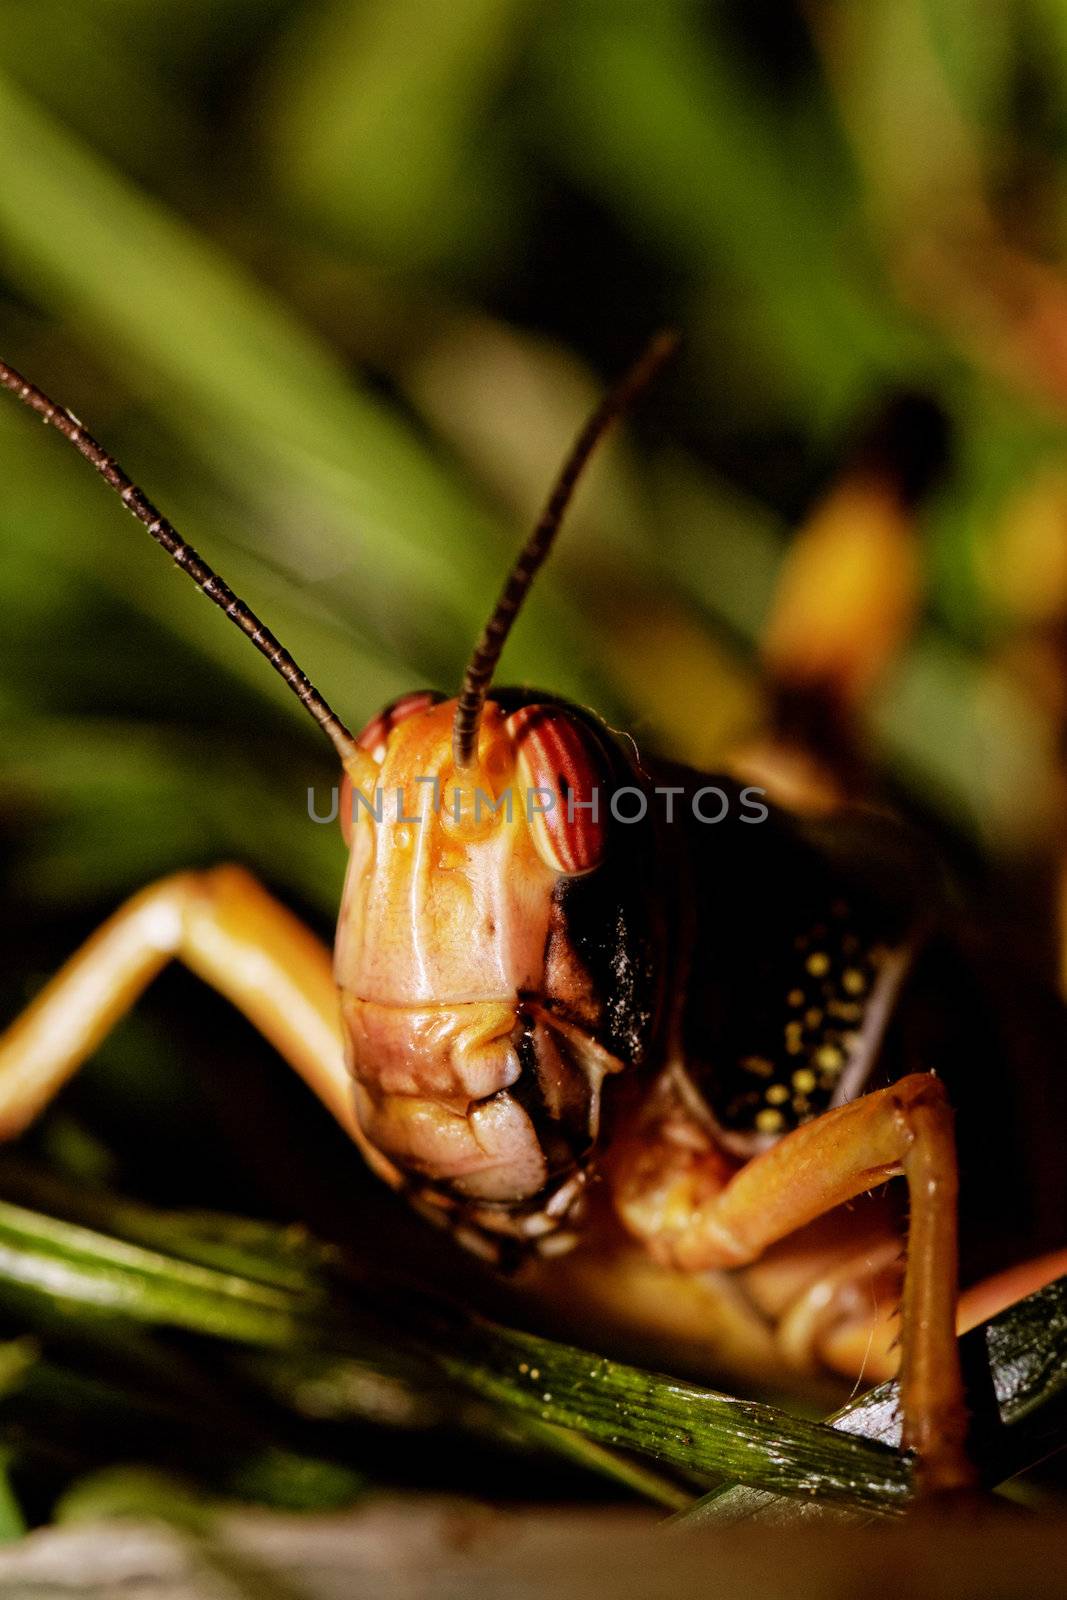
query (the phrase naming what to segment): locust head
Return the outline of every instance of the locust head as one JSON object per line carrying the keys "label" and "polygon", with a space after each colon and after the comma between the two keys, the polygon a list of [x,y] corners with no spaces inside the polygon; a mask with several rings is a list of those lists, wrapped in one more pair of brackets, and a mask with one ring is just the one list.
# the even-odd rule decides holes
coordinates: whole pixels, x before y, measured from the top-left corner
{"label": "locust head", "polygon": [[655,982],[640,851],[628,837],[626,858],[613,852],[608,803],[622,760],[606,732],[587,714],[556,700],[503,691],[485,700],[470,764],[457,766],[454,733],[459,703],[426,693],[405,697],[374,719],[358,740],[374,767],[345,785],[340,806],[351,855],[336,943],[336,971],[358,1116],[368,1141],[421,1208],[451,1221],[472,1240],[492,1233],[559,1241],[562,1225],[573,1220],[599,1131],[604,1080],[641,1060],[651,1023]]}

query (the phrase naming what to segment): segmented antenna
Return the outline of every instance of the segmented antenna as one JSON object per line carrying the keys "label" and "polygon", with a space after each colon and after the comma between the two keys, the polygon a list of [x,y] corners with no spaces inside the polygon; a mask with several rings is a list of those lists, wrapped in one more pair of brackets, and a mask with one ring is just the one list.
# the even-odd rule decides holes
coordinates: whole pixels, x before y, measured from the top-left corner
{"label": "segmented antenna", "polygon": [[122,469],[114,458],[85,430],[75,417],[0,359],[0,384],[68,440],[119,496],[125,506],[170,555],[174,561],[263,654],[330,739],[343,762],[357,750],[353,736],[283,646],[250,609],[178,534]]}
{"label": "segmented antenna", "polygon": [[520,552],[467,667],[453,722],[453,755],[457,770],[467,770],[475,763],[479,728],[487,694],[506,640],[536,576],[547,557],[578,482],[593,451],[614,420],[631,406],[677,349],[679,337],[670,331],[657,334],[637,361],[598,405],[576,440],[560,472],[536,526]]}

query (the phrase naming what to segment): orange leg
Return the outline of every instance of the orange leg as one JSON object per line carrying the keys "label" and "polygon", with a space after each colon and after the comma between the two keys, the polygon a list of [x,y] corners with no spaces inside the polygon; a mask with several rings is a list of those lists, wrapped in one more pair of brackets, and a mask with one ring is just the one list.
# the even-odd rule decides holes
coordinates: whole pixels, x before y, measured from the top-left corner
{"label": "orange leg", "polygon": [[918,1073],[804,1124],[732,1174],[715,1150],[678,1155],[668,1172],[638,1149],[622,1162],[615,1174],[616,1203],[624,1223],[645,1240],[655,1255],[686,1271],[744,1266],[755,1261],[767,1248],[823,1214],[901,1173],[908,1183],[911,1210],[901,1323],[901,1399],[904,1446],[917,1452],[919,1487],[933,1491],[972,1485],[976,1475],[964,1449],[967,1423],[956,1343],[957,1264],[957,1175],[951,1111],[939,1079]]}
{"label": "orange leg", "polygon": [[176,957],[234,1003],[305,1080],[377,1170],[383,1166],[367,1146],[355,1116],[351,1080],[345,1064],[338,997],[327,949],[243,869],[223,866],[208,872],[179,874],[157,882],[124,904],[75,954],[0,1039],[0,1138],[15,1137],[48,1103],[167,962]]}

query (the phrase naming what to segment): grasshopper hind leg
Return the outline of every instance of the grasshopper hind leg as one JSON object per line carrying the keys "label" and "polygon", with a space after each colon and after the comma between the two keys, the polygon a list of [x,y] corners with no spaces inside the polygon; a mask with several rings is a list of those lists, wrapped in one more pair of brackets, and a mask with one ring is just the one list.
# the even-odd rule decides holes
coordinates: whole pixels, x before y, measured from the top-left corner
{"label": "grasshopper hind leg", "polygon": [[913,1074],[801,1125],[731,1174],[717,1151],[680,1153],[665,1168],[662,1150],[645,1149],[636,1141],[614,1172],[614,1194],[621,1219],[661,1259],[684,1271],[744,1267],[756,1261],[772,1245],[848,1201],[901,1174],[907,1181],[910,1209],[901,1316],[901,1403],[904,1447],[916,1453],[918,1487],[924,1491],[950,1491],[973,1486],[977,1477],[966,1448],[967,1418],[956,1340],[957,1286],[957,1177],[952,1115],[942,1083],[931,1074]]}

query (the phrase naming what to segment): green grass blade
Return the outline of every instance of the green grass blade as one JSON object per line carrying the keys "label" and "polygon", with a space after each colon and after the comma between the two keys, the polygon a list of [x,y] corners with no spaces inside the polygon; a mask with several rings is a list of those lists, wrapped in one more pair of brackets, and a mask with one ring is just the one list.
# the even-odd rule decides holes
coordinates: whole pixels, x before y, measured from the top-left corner
{"label": "green grass blade", "polygon": [[[962,1337],[961,1348],[972,1408],[973,1447],[986,1483],[991,1486],[1035,1463],[1062,1445],[1064,1417],[1067,1412],[1067,1278],[1061,1278],[1012,1306]],[[828,1421],[835,1430],[896,1445],[901,1431],[895,1383],[886,1383],[855,1399]],[[777,1498],[741,1486],[722,1488],[701,1500],[678,1520],[688,1523],[791,1518],[796,1510]]]}
{"label": "green grass blade", "polygon": [[[850,1405],[829,1427],[486,1320],[417,1291],[378,1284],[354,1286],[335,1277],[330,1256],[309,1242],[296,1249],[281,1229],[173,1214],[150,1222],[146,1209],[121,1201],[115,1216],[154,1247],[18,1206],[0,1203],[0,1287],[153,1325],[180,1328],[287,1355],[317,1353],[332,1364],[336,1392],[370,1368],[392,1373],[415,1392],[422,1381],[440,1391],[442,1381],[487,1403],[505,1424],[519,1426],[526,1442],[547,1445],[626,1482],[625,1451],[681,1473],[728,1477],[754,1489],[811,1500],[857,1512],[891,1512],[905,1504],[911,1483],[908,1462],[893,1449],[898,1437],[894,1386],[886,1385]],[[1067,1389],[1067,1280],[1060,1280],[966,1337],[963,1347],[968,1370],[983,1373],[996,1405],[976,1415],[976,1448],[991,1483],[1039,1457],[1054,1442]],[[697,1514],[719,1516],[751,1504],[719,1493]],[[660,1503],[678,1505],[683,1492],[663,1479],[644,1487]],[[602,1463],[578,1440],[612,1453]]]}
{"label": "green grass blade", "polygon": [[604,1358],[562,1343],[466,1318],[449,1329],[445,1321],[428,1353],[449,1376],[504,1406],[534,1414],[546,1422],[573,1429],[615,1448],[631,1450],[683,1471],[714,1476],[726,1472],[744,1482],[791,1495],[822,1497],[861,1509],[887,1509],[905,1502],[911,1476],[905,1459],[884,1447],[852,1438],[844,1450],[829,1442],[830,1429],[757,1402],[737,1399],[704,1387]]}
{"label": "green grass blade", "polygon": [[544,1425],[571,1430],[610,1450],[631,1450],[663,1466],[701,1474],[726,1474],[757,1486],[792,1494],[821,1496],[864,1510],[902,1503],[908,1495],[909,1468],[895,1452],[766,1407],[600,1357],[552,1340],[508,1329],[416,1294],[385,1291],[356,1303],[348,1291],[325,1292],[325,1279],[312,1271],[300,1291],[202,1265],[10,1204],[0,1205],[0,1283],[57,1302],[157,1325],[182,1328],[250,1345],[287,1350],[318,1349],[390,1362],[407,1352],[511,1416],[533,1415]]}

